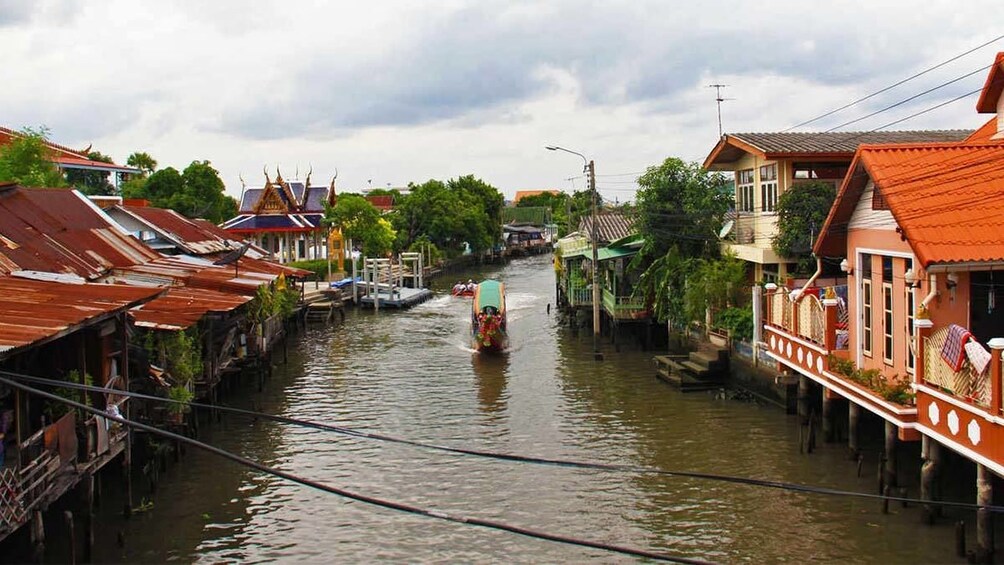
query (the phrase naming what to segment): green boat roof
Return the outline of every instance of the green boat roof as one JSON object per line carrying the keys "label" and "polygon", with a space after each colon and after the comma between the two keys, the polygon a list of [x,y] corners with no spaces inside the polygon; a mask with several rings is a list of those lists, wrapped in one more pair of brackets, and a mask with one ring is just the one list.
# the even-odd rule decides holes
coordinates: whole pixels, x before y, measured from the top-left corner
{"label": "green boat roof", "polygon": [[479,311],[489,306],[495,307],[496,309],[501,310],[503,306],[502,285],[499,281],[488,279],[479,283],[478,288],[478,301],[477,308]]}

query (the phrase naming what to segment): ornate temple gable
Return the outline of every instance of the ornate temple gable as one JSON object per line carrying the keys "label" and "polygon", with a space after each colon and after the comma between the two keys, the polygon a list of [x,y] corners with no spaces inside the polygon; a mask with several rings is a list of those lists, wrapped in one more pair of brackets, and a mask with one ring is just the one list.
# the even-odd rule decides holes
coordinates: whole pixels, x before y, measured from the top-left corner
{"label": "ornate temple gable", "polygon": [[277,176],[274,182],[269,177],[267,171],[264,172],[266,180],[266,184],[252,210],[255,215],[268,214],[284,214],[296,211],[295,200],[291,196],[288,188],[277,168]]}

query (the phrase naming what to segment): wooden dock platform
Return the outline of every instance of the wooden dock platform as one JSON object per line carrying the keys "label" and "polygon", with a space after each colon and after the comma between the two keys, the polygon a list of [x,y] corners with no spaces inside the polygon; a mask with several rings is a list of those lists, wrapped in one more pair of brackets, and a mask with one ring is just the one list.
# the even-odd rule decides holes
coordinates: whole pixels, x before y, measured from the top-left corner
{"label": "wooden dock platform", "polygon": [[430,299],[434,295],[429,289],[396,288],[392,290],[384,288],[379,288],[378,292],[361,296],[359,300],[360,305],[368,307],[374,307],[374,293],[379,301],[379,308],[394,308],[401,309],[408,308]]}
{"label": "wooden dock platform", "polygon": [[725,386],[728,376],[728,351],[698,351],[680,355],[663,355],[654,357],[656,368],[656,376],[661,380],[678,388],[684,392],[691,392],[713,390]]}

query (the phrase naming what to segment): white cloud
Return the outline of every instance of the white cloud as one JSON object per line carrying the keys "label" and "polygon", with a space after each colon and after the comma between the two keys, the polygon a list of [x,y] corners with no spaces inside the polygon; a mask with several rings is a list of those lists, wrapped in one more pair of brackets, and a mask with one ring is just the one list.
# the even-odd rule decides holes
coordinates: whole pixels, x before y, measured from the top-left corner
{"label": "white cloud", "polygon": [[[543,144],[563,144],[596,158],[598,174],[639,171],[672,155],[701,161],[718,137],[712,81],[729,84],[722,110],[725,131],[777,131],[875,90],[994,37],[996,30],[980,27],[997,5],[991,2],[857,2],[826,6],[792,0],[763,4],[718,1],[689,5],[675,3],[469,2],[294,3],[178,0],[160,3],[47,1],[35,3],[0,0],[0,19],[5,45],[0,57],[8,87],[0,91],[3,126],[48,125],[57,143],[93,147],[122,161],[134,150],[149,151],[162,165],[182,168],[194,159],[211,159],[232,190],[239,190],[238,174],[257,184],[263,164],[304,171],[313,164],[316,180],[340,171],[339,186],[356,190],[367,183],[396,185],[472,173],[512,193],[516,188],[569,187],[580,166],[573,156],[545,152]],[[826,129],[989,63],[1004,41],[814,126]],[[982,122],[969,99],[901,124],[901,128],[974,127]],[[951,88],[854,126],[872,128],[979,86],[984,76],[976,76]],[[630,176],[606,179],[608,196],[630,195]]]}

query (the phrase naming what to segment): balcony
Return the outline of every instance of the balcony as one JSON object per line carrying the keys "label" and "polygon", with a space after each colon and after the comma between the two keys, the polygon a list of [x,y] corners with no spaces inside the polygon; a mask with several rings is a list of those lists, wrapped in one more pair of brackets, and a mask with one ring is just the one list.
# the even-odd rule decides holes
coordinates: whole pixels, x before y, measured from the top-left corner
{"label": "balcony", "polygon": [[574,280],[569,282],[567,295],[570,307],[592,306],[592,289],[583,281],[576,281]]}
{"label": "balcony", "polygon": [[1004,472],[1004,419],[1002,415],[1002,353],[1004,349],[1004,340],[991,340],[987,365],[982,371],[966,355],[958,369],[949,365],[941,355],[951,329],[947,327],[934,328],[930,320],[917,319],[916,324],[919,350],[917,354],[918,362],[915,386],[918,415],[916,429],[1000,474]]}
{"label": "balcony", "polygon": [[649,312],[646,306],[644,298],[640,297],[624,296],[617,296],[611,290],[604,289],[602,293],[602,305],[607,312],[612,318],[622,320],[631,320],[644,319],[649,316]]}
{"label": "balcony", "polygon": [[[820,299],[810,292],[803,293],[794,301],[784,287],[765,294],[766,312],[763,337],[767,353],[788,369],[812,379],[827,388],[879,415],[903,428],[910,428],[916,419],[917,409],[911,405],[901,404],[888,399],[868,385],[868,379],[856,379],[845,370],[837,371],[833,359],[848,359],[848,313],[845,301],[846,291],[846,286],[828,288],[826,294],[829,298]],[[840,363],[838,368],[843,369],[846,363]]]}

